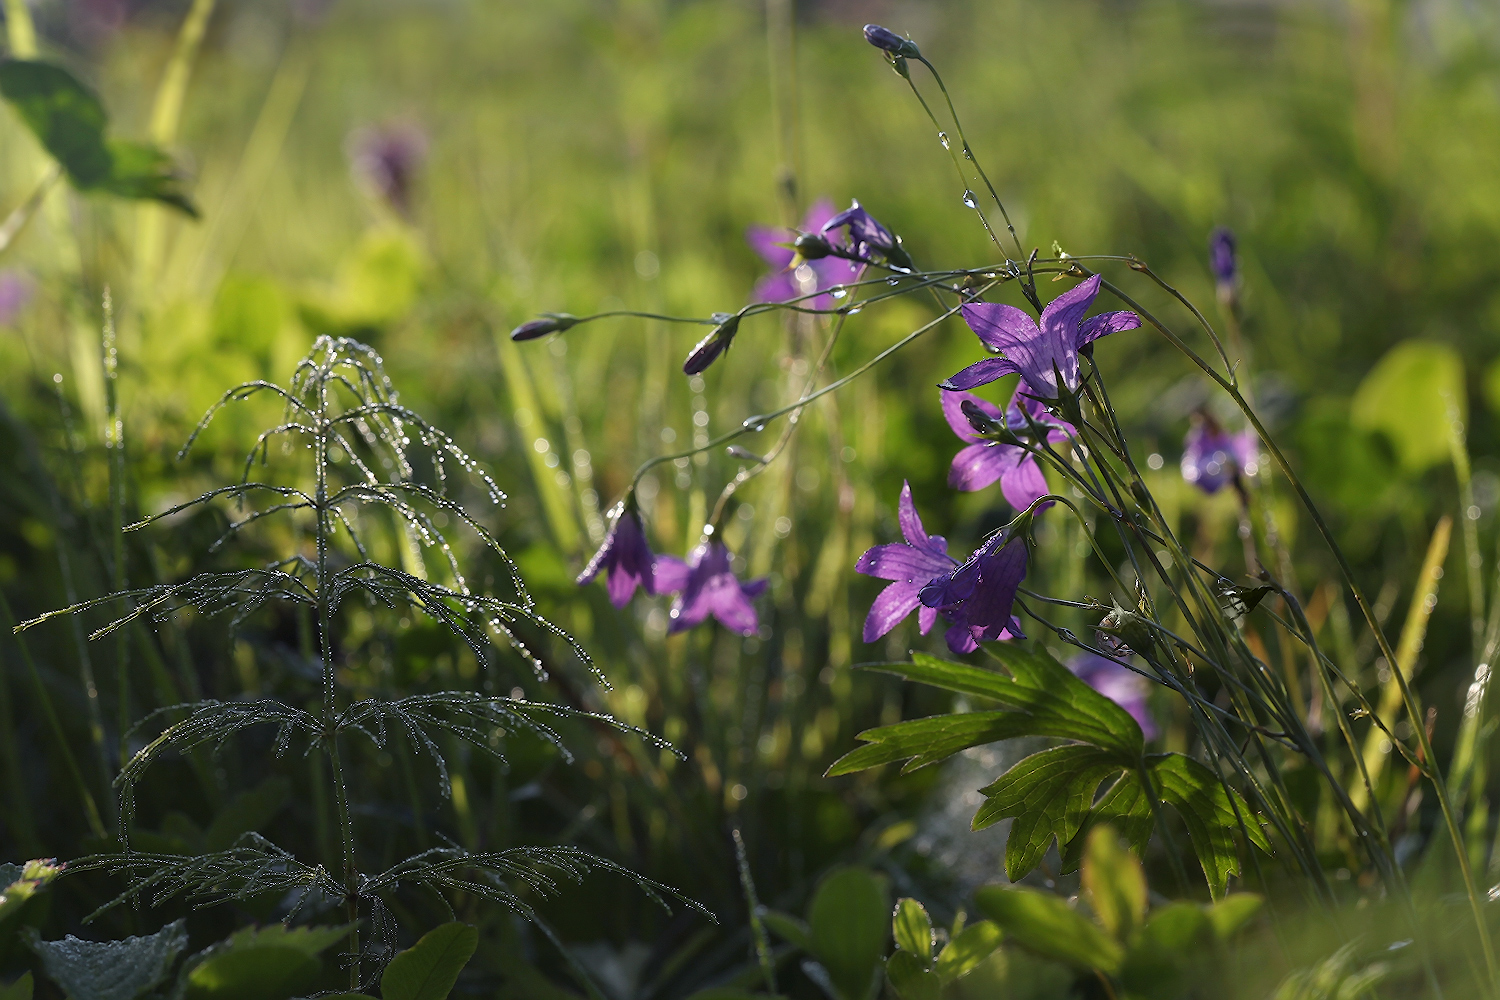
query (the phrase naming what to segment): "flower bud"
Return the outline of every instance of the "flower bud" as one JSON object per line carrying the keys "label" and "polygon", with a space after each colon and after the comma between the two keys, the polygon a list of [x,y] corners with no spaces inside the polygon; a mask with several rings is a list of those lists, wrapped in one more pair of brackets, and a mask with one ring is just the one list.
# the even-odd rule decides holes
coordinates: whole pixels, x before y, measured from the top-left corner
{"label": "flower bud", "polygon": [[798,236],[794,242],[793,247],[797,254],[807,261],[822,259],[831,255],[833,251],[827,239],[817,234],[805,233]]}
{"label": "flower bud", "polygon": [[547,313],[542,317],[523,324],[511,331],[511,339],[518,342],[537,338],[555,332],[566,331],[579,322],[578,318],[566,313]]}
{"label": "flower bud", "polygon": [[714,313],[712,317],[718,324],[711,333],[698,343],[690,353],[683,366],[684,373],[688,375],[696,375],[705,370],[723,353],[727,350],[735,335],[740,321],[739,314]]}
{"label": "flower bud", "polygon": [[865,38],[868,43],[897,57],[917,57],[921,54],[915,43],[896,34],[883,26],[868,23],[863,29]]}

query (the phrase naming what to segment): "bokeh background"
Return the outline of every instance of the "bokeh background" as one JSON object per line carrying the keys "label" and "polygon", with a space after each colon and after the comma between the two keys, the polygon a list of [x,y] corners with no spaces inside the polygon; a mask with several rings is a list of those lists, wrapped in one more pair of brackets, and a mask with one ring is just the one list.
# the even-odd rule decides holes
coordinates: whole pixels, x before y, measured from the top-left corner
{"label": "bokeh background", "polygon": [[[691,893],[721,917],[664,916],[627,884],[599,877],[541,910],[614,997],[683,995],[744,963],[748,939],[730,829],[742,828],[763,901],[797,913],[829,864],[871,864],[951,917],[973,885],[998,878],[999,836],[967,833],[975,789],[1000,771],[992,750],[918,773],[820,777],[860,730],[948,705],[850,665],[942,645],[907,626],[873,648],[858,633],[878,583],[852,573],[859,552],[894,537],[895,498],[908,480],[927,525],[961,551],[1009,515],[997,490],[958,495],[944,481],[957,443],[940,416],[936,381],[979,357],[972,335],[952,321],[813,410],[775,467],[746,488],[726,536],[751,575],[771,577],[757,637],[708,628],[668,639],[663,600],[611,609],[601,588],[573,586],[635,466],[788,401],[823,333],[768,317],[747,321],[727,358],[691,381],[679,364],[703,329],[634,319],[595,323],[550,340],[512,345],[507,331],[543,310],[635,309],[698,316],[739,307],[765,269],[743,238],[749,224],[792,224],[815,198],[857,199],[898,234],[921,266],[977,266],[997,259],[923,110],[858,29],[872,20],[915,38],[944,74],[970,138],[1029,248],[1137,255],[1221,322],[1206,246],[1215,226],[1231,227],[1240,242],[1243,357],[1258,408],[1309,484],[1392,627],[1399,627],[1434,524],[1445,514],[1474,526],[1483,551],[1493,547],[1500,474],[1500,12],[1457,0],[878,3],[802,0],[277,3],[219,0],[169,135],[152,108],[188,3],[42,0],[33,8],[45,54],[73,68],[103,95],[116,135],[158,137],[188,166],[201,220],[58,189],[0,259],[0,583],[18,620],[106,591],[111,573],[100,302],[113,295],[132,514],[156,512],[238,472],[255,421],[232,414],[182,463],[173,454],[202,411],[235,381],[286,377],[318,333],[352,334],[379,349],[404,401],[446,428],[490,469],[510,500],[491,522],[549,614],[583,640],[613,685],[606,692],[563,654],[545,685],[516,660],[506,683],[610,712],[675,742],[687,760],[593,733],[575,763],[519,747],[507,772],[476,756],[448,801],[372,752],[360,820],[395,846],[436,830],[470,846],[572,841]],[[192,618],[120,646],[81,643],[65,623],[30,633],[29,653],[101,803],[120,719],[193,695],[307,697],[309,664],[294,625],[271,617],[234,633]],[[1235,498],[1194,493],[1175,471],[1191,415],[1202,407],[1237,426],[1183,359],[1146,329],[1100,342],[1098,360],[1153,485],[1204,557],[1242,574]],[[142,835],[191,846],[242,788],[265,793],[253,827],[312,856],[330,849],[305,765],[250,748],[142,787]],[[96,842],[74,796],[51,794],[65,766],[35,707],[26,657],[2,641],[7,801],[0,842],[9,855],[77,857]],[[421,624],[350,612],[342,667],[357,688],[435,689],[474,683],[474,660]],[[1455,536],[1417,675],[1441,748],[1451,746],[1471,675],[1467,551]],[[656,469],[641,489],[656,550],[682,554],[697,540],[709,503],[741,463],[718,451]],[[1329,647],[1374,685],[1373,646],[1332,589],[1333,563],[1286,498],[1273,511]],[[482,973],[506,996],[577,988],[557,951],[503,915],[469,911],[503,947],[481,950]],[[169,579],[214,564],[212,520],[175,522],[130,540],[130,579]],[[1110,596],[1076,528],[1055,517],[1031,579],[1061,597]],[[937,313],[915,296],[851,317],[830,366],[845,372]],[[44,155],[9,110],[0,112],[0,212],[21,203],[47,168]],[[97,904],[107,888],[64,880],[54,905],[59,928]],[[1183,309],[1137,278],[1133,293],[1207,351]],[[1467,430],[1474,494],[1461,499],[1449,444],[1454,414]],[[91,736],[84,661],[96,677],[103,735]],[[1157,706],[1169,743],[1185,721]],[[417,924],[439,912],[430,900],[412,903]],[[133,680],[121,713],[120,664]],[[743,445],[768,448],[777,427]]]}

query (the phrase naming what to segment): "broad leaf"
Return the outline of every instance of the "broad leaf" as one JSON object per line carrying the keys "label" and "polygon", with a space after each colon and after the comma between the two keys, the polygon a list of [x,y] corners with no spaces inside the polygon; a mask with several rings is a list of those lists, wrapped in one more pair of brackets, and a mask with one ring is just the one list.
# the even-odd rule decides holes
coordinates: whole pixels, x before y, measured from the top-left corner
{"label": "broad leaf", "polygon": [[197,208],[182,188],[183,176],[170,156],[154,146],[122,140],[111,140],[106,144],[112,160],[111,173],[97,188],[121,197],[136,200],[153,200],[167,204],[194,218],[200,216]]}
{"label": "broad leaf", "polygon": [[1415,474],[1450,459],[1450,423],[1464,418],[1467,407],[1463,358],[1449,345],[1431,340],[1408,340],[1394,346],[1364,377],[1351,403],[1350,414],[1356,426],[1385,434],[1391,441],[1404,469]]}
{"label": "broad leaf", "polygon": [[971,971],[992,954],[1000,944],[1003,934],[999,926],[989,921],[980,921],[960,931],[944,948],[937,959],[936,972],[944,984],[950,983]]}
{"label": "broad leaf", "polygon": [[991,711],[938,716],[908,721],[861,732],[857,737],[870,745],[857,748],[839,759],[826,771],[826,776],[838,776],[893,762],[907,760],[903,773],[941,761],[967,748],[1026,735],[1037,735],[1031,721],[1024,712]]}
{"label": "broad leaf", "polygon": [[988,886],[978,890],[975,897],[978,908],[999,925],[1009,939],[1044,957],[1111,974],[1118,970],[1123,956],[1123,948],[1105,934],[1098,926],[1070,907],[1061,898],[1029,889]]}
{"label": "broad leaf", "polygon": [[263,928],[251,927],[243,929],[191,958],[180,973],[178,995],[189,1000],[285,1000],[315,987],[322,967],[318,955],[348,936],[348,925],[289,929],[278,923]]}
{"label": "broad leaf", "polygon": [[938,974],[927,967],[919,957],[909,951],[898,950],[886,961],[886,975],[892,988],[901,1000],[941,1000],[943,983]]}
{"label": "broad leaf", "polygon": [[914,898],[903,898],[897,902],[893,918],[893,934],[897,947],[917,957],[925,965],[931,963],[934,939],[932,922],[924,906]]}
{"label": "broad leaf", "polygon": [[1101,825],[1090,833],[1086,843],[1082,872],[1082,884],[1089,894],[1093,912],[1100,923],[1117,941],[1128,941],[1145,916],[1148,900],[1146,881],[1140,863],[1121,842],[1113,827]]}
{"label": "broad leaf", "polygon": [[981,791],[988,797],[973,819],[973,829],[980,829],[1008,817],[1015,817],[1006,843],[1005,874],[1013,882],[1038,866],[1055,835],[1061,847],[1073,839],[1088,814],[1099,786],[1106,777],[1121,770],[1122,763],[1117,754],[1091,746],[1075,744],[1053,748],[1030,756],[1017,763],[999,779]]}
{"label": "broad leaf", "polygon": [[381,981],[382,1000],[445,1000],[477,947],[479,934],[474,927],[458,922],[449,922],[428,932],[411,948],[397,954],[387,966]]}
{"label": "broad leaf", "polygon": [[1207,914],[1216,934],[1220,940],[1227,940],[1259,911],[1263,903],[1263,897],[1252,893],[1236,893],[1227,896],[1207,909]]}
{"label": "broad leaf", "polygon": [[1155,823],[1154,815],[1141,787],[1138,772],[1125,770],[1093,807],[1079,833],[1061,852],[1063,873],[1075,872],[1080,866],[1088,835],[1101,824],[1110,824],[1121,834],[1138,856],[1143,854],[1149,842]]}
{"label": "broad leaf", "polygon": [[1202,908],[1190,903],[1175,903],[1153,912],[1122,963],[1120,977],[1128,995],[1146,1000],[1174,1000],[1184,995],[1191,972],[1211,967],[1216,956],[1215,947],[1216,940],[1211,922]]}
{"label": "broad leaf", "polygon": [[831,981],[846,1000],[863,1000],[879,967],[890,930],[886,915],[891,912],[885,879],[867,870],[853,866],[834,870],[822,880],[809,906],[810,950],[826,970]]}
{"label": "broad leaf", "polygon": [[1211,770],[1197,761],[1180,754],[1169,754],[1152,757],[1149,765],[1152,778],[1163,801],[1170,803],[1182,818],[1208,883],[1212,898],[1217,900],[1223,897],[1228,877],[1239,873],[1240,867],[1236,835],[1242,821],[1251,843],[1269,853],[1271,848],[1254,814],[1237,792],[1230,792]]}
{"label": "broad leaf", "polygon": [[48,976],[62,987],[72,1000],[132,1000],[161,983],[188,940],[183,921],[179,920],[163,928],[156,934],[102,942],[85,941],[71,935],[57,941],[43,941],[31,930],[27,943],[40,959]]}
{"label": "broad leaf", "polygon": [[779,911],[767,909],[761,915],[762,922],[774,933],[793,946],[804,951],[810,949],[810,931],[807,923],[792,915]]}

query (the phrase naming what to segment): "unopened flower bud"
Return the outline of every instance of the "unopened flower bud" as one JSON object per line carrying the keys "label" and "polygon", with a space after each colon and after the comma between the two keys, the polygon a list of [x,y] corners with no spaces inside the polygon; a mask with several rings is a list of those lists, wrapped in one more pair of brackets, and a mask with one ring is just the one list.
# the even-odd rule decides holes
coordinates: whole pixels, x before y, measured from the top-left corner
{"label": "unopened flower bud", "polygon": [[740,320],[739,314],[714,313],[711,318],[718,323],[714,330],[699,342],[690,353],[683,366],[684,373],[688,375],[696,375],[705,370],[723,353],[728,349],[737,331]]}
{"label": "unopened flower bud", "polygon": [[520,325],[511,332],[511,339],[518,342],[537,338],[555,332],[566,331],[579,322],[577,317],[564,313],[547,313],[542,317]]}
{"label": "unopened flower bud", "polygon": [[865,38],[868,43],[897,57],[917,57],[921,54],[916,44],[880,25],[868,24],[863,28]]}
{"label": "unopened flower bud", "polygon": [[805,260],[816,260],[826,258],[832,254],[832,248],[827,239],[817,234],[805,233],[798,236],[793,245],[795,252]]}
{"label": "unopened flower bud", "polygon": [[985,435],[1005,427],[1004,423],[996,420],[984,411],[972,399],[964,399],[961,403],[961,411],[977,434]]}

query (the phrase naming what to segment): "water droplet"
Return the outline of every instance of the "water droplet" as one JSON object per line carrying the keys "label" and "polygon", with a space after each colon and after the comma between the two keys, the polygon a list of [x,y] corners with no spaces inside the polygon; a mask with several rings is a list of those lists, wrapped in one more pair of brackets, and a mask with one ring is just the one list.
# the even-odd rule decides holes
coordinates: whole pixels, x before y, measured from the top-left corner
{"label": "water droplet", "polygon": [[896,286],[900,284],[900,279],[896,277],[891,277],[887,279],[886,283],[891,286]]}
{"label": "water droplet", "polygon": [[847,294],[847,289],[840,287],[836,287],[830,290],[832,295],[835,299],[843,299]]}
{"label": "water droplet", "polygon": [[974,158],[972,152],[966,145],[963,149],[963,154],[964,158],[972,161]]}
{"label": "water droplet", "polygon": [[950,148],[949,140],[946,132],[940,132],[938,134],[939,141],[945,149]]}
{"label": "water droplet", "polygon": [[847,309],[847,315],[854,315],[862,311],[863,306],[852,306]]}
{"label": "water droplet", "polygon": [[965,190],[962,199],[964,205],[969,208],[977,208],[977,198],[971,190]]}

